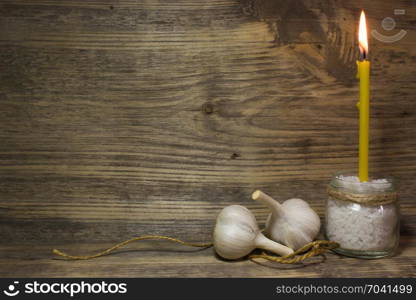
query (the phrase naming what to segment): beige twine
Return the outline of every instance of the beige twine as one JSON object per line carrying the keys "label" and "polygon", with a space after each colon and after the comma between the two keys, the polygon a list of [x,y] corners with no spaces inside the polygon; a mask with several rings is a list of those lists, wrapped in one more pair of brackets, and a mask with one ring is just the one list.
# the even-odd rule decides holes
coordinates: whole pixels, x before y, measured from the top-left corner
{"label": "beige twine", "polygon": [[387,204],[396,202],[398,198],[397,192],[387,192],[376,194],[359,194],[342,191],[336,189],[329,185],[327,188],[328,195],[340,200],[350,201],[361,204],[376,205]]}
{"label": "beige twine", "polygon": [[[271,261],[287,264],[293,264],[314,256],[319,255],[329,250],[339,247],[339,244],[331,241],[318,240],[307,244],[290,255],[283,257],[274,256],[263,253],[258,255],[254,254],[247,257],[251,260],[258,258],[262,258]],[[78,256],[70,255],[56,249],[52,250],[53,254],[72,260],[86,260],[96,258],[107,255],[119,248],[136,241],[152,239],[150,240],[166,240],[188,246],[204,248],[212,247],[214,243],[194,243],[182,241],[182,240],[166,236],[156,235],[144,235],[146,236],[141,236],[130,239],[115,245],[105,250],[92,255]]]}

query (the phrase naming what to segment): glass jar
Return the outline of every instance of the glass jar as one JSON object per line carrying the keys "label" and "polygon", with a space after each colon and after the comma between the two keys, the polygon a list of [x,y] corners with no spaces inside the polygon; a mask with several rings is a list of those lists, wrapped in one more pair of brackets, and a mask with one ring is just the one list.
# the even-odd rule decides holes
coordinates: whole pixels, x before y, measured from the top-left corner
{"label": "glass jar", "polygon": [[356,176],[348,175],[336,174],[332,179],[328,187],[328,198],[326,204],[326,225],[325,234],[327,239],[339,243],[341,246],[333,251],[348,256],[362,258],[379,258],[393,255],[397,248],[400,234],[399,222],[400,218],[399,208],[395,186],[392,178],[378,179],[371,179],[367,182],[360,182]]}

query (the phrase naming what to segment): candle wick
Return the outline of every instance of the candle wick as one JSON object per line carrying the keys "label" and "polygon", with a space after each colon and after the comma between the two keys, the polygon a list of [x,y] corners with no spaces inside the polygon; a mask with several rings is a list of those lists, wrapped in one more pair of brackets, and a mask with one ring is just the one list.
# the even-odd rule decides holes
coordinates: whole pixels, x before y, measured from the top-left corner
{"label": "candle wick", "polygon": [[363,49],[360,47],[359,55],[360,54],[359,60],[362,61],[366,60],[367,58],[367,52]]}

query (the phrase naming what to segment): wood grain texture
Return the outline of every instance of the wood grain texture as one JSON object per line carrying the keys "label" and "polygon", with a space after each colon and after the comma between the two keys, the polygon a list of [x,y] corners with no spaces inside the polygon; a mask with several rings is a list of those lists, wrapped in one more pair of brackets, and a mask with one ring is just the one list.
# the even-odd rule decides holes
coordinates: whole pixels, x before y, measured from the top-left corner
{"label": "wood grain texture", "polygon": [[[0,276],[206,276],[415,276],[416,190],[416,112],[414,100],[416,49],[416,5],[411,1],[354,1],[226,0],[202,1],[194,0],[168,1],[102,0],[72,1],[44,0],[1,0],[0,6]],[[408,32],[401,41],[389,45],[371,38],[372,92],[370,168],[375,174],[390,174],[398,179],[403,216],[402,236],[405,245],[398,257],[374,262],[366,262],[329,255],[327,262],[290,269],[280,266],[265,268],[249,262],[225,263],[212,256],[211,250],[188,253],[154,252],[150,242],[136,246],[147,251],[128,252],[91,262],[65,262],[50,259],[49,248],[57,246],[67,249],[90,251],[139,234],[164,234],[190,240],[209,240],[216,214],[226,205],[239,203],[248,206],[263,223],[268,210],[250,200],[250,193],[258,187],[281,200],[293,197],[305,198],[323,216],[326,185],[333,173],[340,170],[355,171],[357,163],[357,82],[355,78],[356,29],[360,8],[366,9],[370,27],[388,35],[403,29]],[[406,15],[394,16],[398,28],[390,33],[382,30],[380,23],[396,8],[406,9]],[[162,244],[167,250],[176,246]]]}
{"label": "wood grain texture", "polygon": [[[259,259],[254,262],[246,260],[230,261],[225,261],[215,255],[213,249],[197,250],[164,242],[139,242],[113,254],[93,260],[81,261],[68,261],[57,258],[51,258],[50,247],[43,245],[30,250],[25,246],[2,247],[3,254],[0,260],[0,273],[2,277],[60,277],[64,276],[81,277],[301,277],[414,277],[416,260],[415,255],[415,243],[414,236],[403,236],[398,253],[395,257],[378,260],[362,260],[339,256],[331,252],[323,255],[311,258],[301,263],[286,265],[270,262]],[[89,243],[80,245],[57,245],[62,249],[80,254],[92,253],[110,246],[109,244],[93,244]]]}

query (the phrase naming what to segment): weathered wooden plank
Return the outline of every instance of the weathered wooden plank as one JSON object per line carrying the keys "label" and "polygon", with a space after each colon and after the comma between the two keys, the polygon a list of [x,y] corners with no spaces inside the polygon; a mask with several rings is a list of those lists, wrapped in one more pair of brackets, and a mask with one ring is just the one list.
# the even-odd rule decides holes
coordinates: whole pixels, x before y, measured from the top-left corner
{"label": "weathered wooden plank", "polygon": [[[408,275],[414,265],[414,240],[408,237],[415,233],[414,179],[416,172],[416,119],[414,99],[416,49],[415,8],[409,1],[308,1],[172,1],[105,1],[5,0],[0,3],[0,188],[0,239],[16,246],[1,246],[6,251],[19,250],[13,259],[1,259],[3,276],[47,276],[106,275],[111,268],[119,268],[119,276],[136,276],[130,262],[137,257],[100,264],[96,272],[86,265],[49,260],[39,247],[39,258],[26,267],[21,266],[33,254],[19,252],[48,243],[68,245],[91,242],[99,245],[145,233],[173,235],[188,239],[209,239],[216,213],[225,205],[239,203],[248,206],[263,223],[268,211],[248,199],[253,189],[260,188],[282,200],[292,197],[305,198],[323,217],[326,184],[333,173],[339,170],[354,171],[357,163],[357,83],[355,78],[356,26],[360,8],[366,9],[370,26],[386,34],[396,33],[401,28],[408,32],[403,40],[389,45],[371,38],[372,79],[371,170],[375,173],[391,174],[398,179],[404,217],[403,230],[407,248],[396,258],[381,261],[382,268],[375,268],[372,262],[358,266],[361,273],[354,276],[390,276],[387,271],[392,263],[391,276]],[[235,275],[227,272],[228,265],[201,252],[193,266],[181,265],[182,257],[167,253],[165,273],[159,270],[152,251],[134,266],[146,276],[200,276],[218,276],[220,271],[230,276],[280,276],[245,262],[236,263]],[[320,264],[305,274],[294,268],[281,276],[337,276],[349,275],[335,255],[332,261],[342,272],[336,274]],[[381,21],[392,14],[394,8],[406,9],[406,15],[394,17],[398,28],[391,33],[381,30]],[[21,271],[9,265],[18,264]]]}
{"label": "weathered wooden plank", "polygon": [[[58,258],[52,259],[51,246],[41,245],[30,249],[26,247],[1,247],[3,255],[0,259],[0,276],[5,277],[40,277],[44,276],[53,277],[127,277],[131,276],[136,277],[298,277],[302,276],[309,277],[414,277],[416,261],[414,254],[415,246],[414,237],[407,236],[402,238],[402,248],[397,256],[378,260],[362,260],[338,256],[332,253],[328,253],[323,257],[316,257],[295,265],[285,265],[259,260],[257,263],[245,260],[231,262],[222,260],[213,253],[213,249],[195,250],[162,242],[152,242],[146,241],[132,245],[112,255],[93,260],[83,261],[65,261]],[[106,248],[109,244],[93,244],[89,243],[80,245],[58,245],[62,249],[76,253],[87,253]]]}

